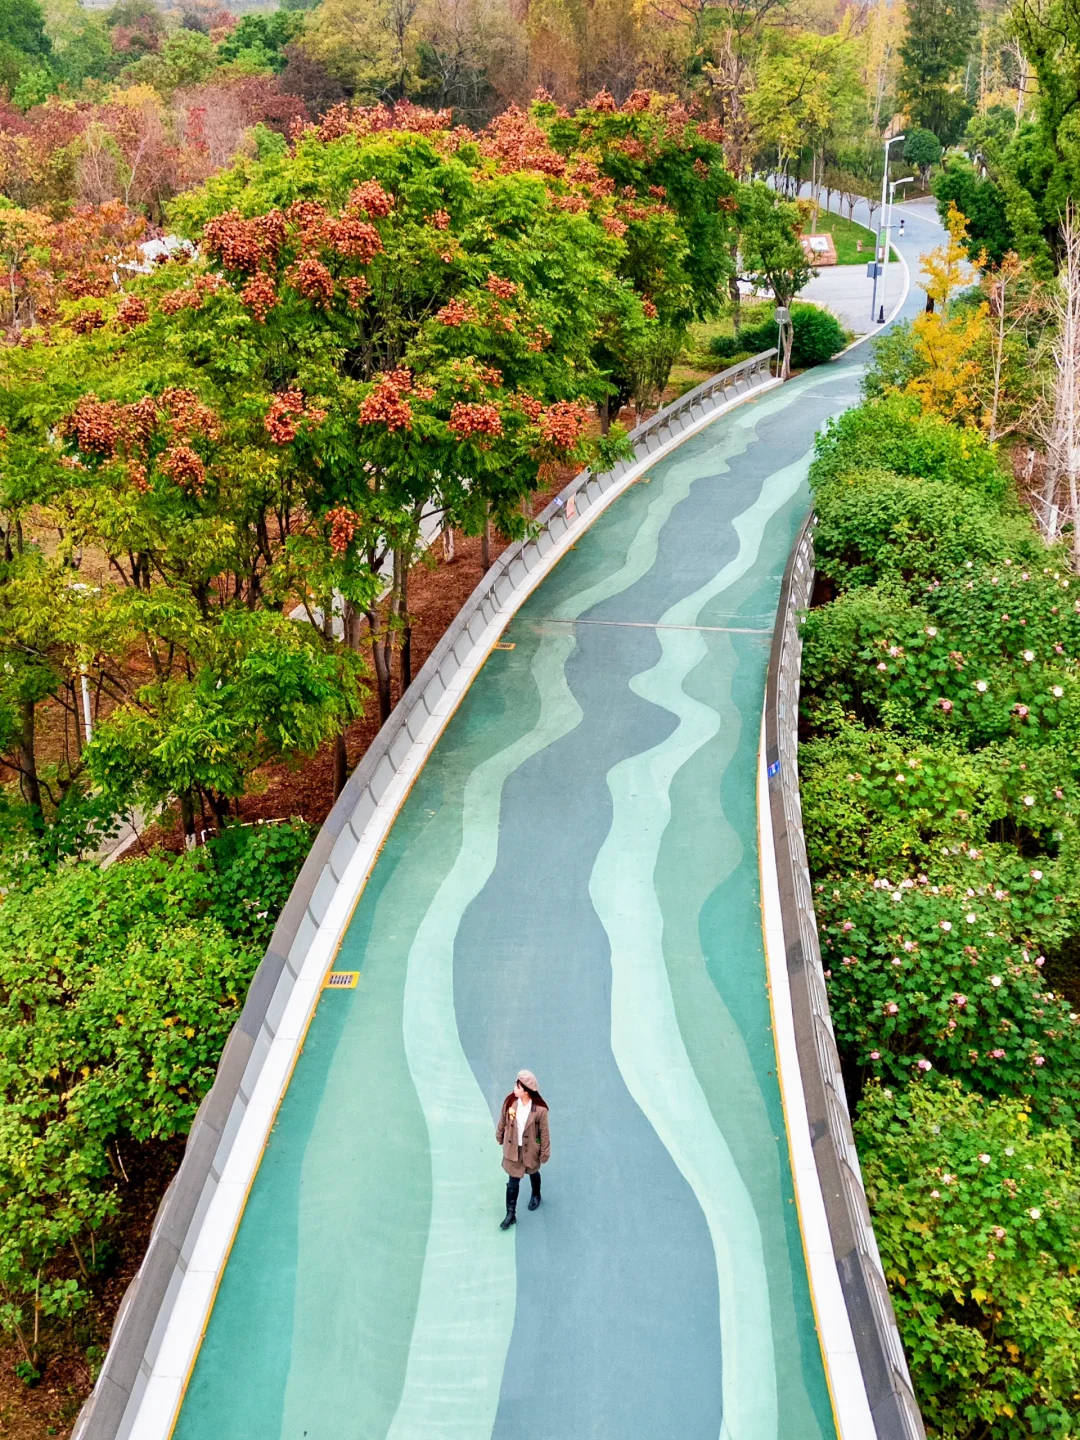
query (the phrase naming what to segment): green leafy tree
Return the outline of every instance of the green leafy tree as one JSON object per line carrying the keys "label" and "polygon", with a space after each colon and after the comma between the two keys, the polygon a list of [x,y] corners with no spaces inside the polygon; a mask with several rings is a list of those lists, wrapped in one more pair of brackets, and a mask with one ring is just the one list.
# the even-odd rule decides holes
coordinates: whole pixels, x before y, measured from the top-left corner
{"label": "green leafy tree", "polygon": [[930,131],[946,143],[952,143],[961,136],[972,109],[958,79],[973,48],[979,14],[974,0],[910,0],[907,10],[907,28],[900,50],[902,64],[898,84],[898,97],[914,124]]}
{"label": "green leafy tree", "polygon": [[124,69],[117,78],[125,86],[149,85],[167,100],[178,89],[195,87],[209,80],[219,66],[215,46],[208,36],[189,29],[177,29],[166,36],[157,52],[145,54]]}
{"label": "green leafy tree", "polygon": [[[605,385],[592,357],[598,336],[614,307],[643,307],[617,272],[626,244],[611,186],[596,186],[594,166],[576,178],[533,120],[511,111],[478,140],[452,149],[437,144],[448,119],[406,108],[397,113],[339,110],[301,138],[287,157],[237,167],[182,201],[177,216],[229,282],[202,308],[177,314],[177,332],[222,383],[234,386],[238,356],[211,346],[205,327],[227,313],[245,326],[247,375],[275,388],[282,461],[322,528],[292,544],[307,570],[344,596],[346,636],[359,645],[361,616],[367,619],[381,711],[390,711],[392,651],[401,648],[403,685],[410,680],[407,583],[424,518],[433,516],[482,534],[491,519],[507,535],[523,533],[522,504],[559,459],[585,459],[580,401],[599,399]],[[323,415],[316,438],[280,410],[315,395]],[[390,568],[390,597],[380,603],[378,575]],[[261,238],[274,225],[272,250]]]}
{"label": "green leafy tree", "polygon": [[46,31],[44,14],[37,0],[0,0],[0,84],[6,87],[9,93],[14,91],[22,75],[29,71],[47,70],[52,57],[52,47]]}
{"label": "green leafy tree", "polygon": [[[662,375],[664,355],[677,355],[679,340],[689,323],[718,315],[724,290],[733,272],[735,185],[725,166],[721,132],[715,123],[692,118],[682,104],[645,91],[634,91],[621,108],[605,92],[570,116],[549,101],[535,102],[531,112],[574,175],[581,175],[584,184],[617,196],[610,223],[624,241],[618,272],[645,305],[647,325],[638,306],[625,304],[626,294],[614,294],[593,358],[610,379],[616,408],[640,391],[646,368],[654,378],[645,388],[662,391],[671,367]],[[601,403],[602,422],[607,423],[608,396]]]}
{"label": "green leafy tree", "polygon": [[[815,273],[800,242],[801,216],[797,205],[780,200],[775,191],[760,181],[741,187],[738,214],[741,270],[756,288],[770,290],[778,306],[790,307],[795,296]],[[781,372],[785,378],[790,374],[792,338],[790,326],[785,326],[782,341]]]}
{"label": "green leafy tree", "polygon": [[278,73],[285,69],[287,58],[284,52],[286,46],[302,33],[304,26],[304,15],[302,10],[281,9],[270,13],[245,15],[240,22],[216,48],[221,61],[244,63],[268,68]]}
{"label": "green leafy tree", "polygon": [[904,159],[918,168],[922,187],[925,191],[929,182],[930,172],[933,166],[940,163],[943,152],[942,146],[936,135],[929,129],[914,129],[906,138],[903,151]]}

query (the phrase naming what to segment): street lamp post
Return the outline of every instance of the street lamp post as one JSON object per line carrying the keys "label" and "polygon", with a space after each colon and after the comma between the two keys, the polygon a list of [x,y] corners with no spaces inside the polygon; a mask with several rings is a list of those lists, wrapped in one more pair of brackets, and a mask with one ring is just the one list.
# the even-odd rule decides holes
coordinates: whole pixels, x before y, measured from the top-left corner
{"label": "street lamp post", "polygon": [[888,209],[885,217],[885,254],[882,275],[882,289],[880,311],[878,317],[879,323],[884,323],[887,286],[887,275],[891,242],[891,230],[895,191],[897,187],[912,182],[915,177],[909,176],[890,182],[889,191]]}
{"label": "street lamp post", "polygon": [[[905,136],[901,134],[888,138],[884,143],[884,164],[881,199],[882,220],[884,217],[887,195],[889,151],[892,144],[904,140]],[[878,259],[878,244],[876,239],[875,246],[875,257],[871,314],[871,324],[875,323],[875,317],[877,310],[877,284],[880,267],[880,263]]]}

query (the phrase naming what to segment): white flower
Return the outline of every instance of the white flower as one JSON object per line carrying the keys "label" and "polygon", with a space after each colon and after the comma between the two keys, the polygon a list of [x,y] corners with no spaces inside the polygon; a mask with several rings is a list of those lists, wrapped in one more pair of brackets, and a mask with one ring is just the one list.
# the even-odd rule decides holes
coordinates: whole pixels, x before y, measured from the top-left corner
{"label": "white flower", "polygon": [[896,782],[901,784],[905,782],[905,777],[903,773],[898,773],[895,778],[896,778]]}
{"label": "white flower", "polygon": [[940,1193],[936,1188],[930,1192],[930,1198],[935,1199],[940,1198]]}
{"label": "white flower", "polygon": [[977,918],[975,912],[970,912],[965,916],[967,924],[971,924],[975,923]]}
{"label": "white flower", "polygon": [[1034,651],[1028,649],[1023,652],[1023,659],[1029,663],[1033,661],[1035,657]]}
{"label": "white flower", "polygon": [[975,687],[979,693],[985,693],[988,688],[988,682],[984,680],[979,680],[975,682]]}
{"label": "white flower", "polygon": [[991,1159],[991,1155],[983,1153],[978,1156],[980,1163],[984,1164],[989,1164]]}
{"label": "white flower", "polygon": [[1052,687],[1052,693],[1055,698],[1062,698],[1064,693],[1063,687],[1056,685]]}
{"label": "white flower", "polygon": [[948,1184],[955,1183],[956,1175],[947,1173],[942,1176],[943,1183]]}
{"label": "white flower", "polygon": [[936,637],[938,632],[936,627],[932,626],[928,626],[925,630],[925,633],[932,638]]}
{"label": "white flower", "polygon": [[1040,870],[1034,869],[1030,871],[1031,878],[1040,882],[1043,877],[1043,872]]}
{"label": "white flower", "polygon": [[876,667],[878,671],[885,672],[888,668],[885,662],[879,662]]}
{"label": "white flower", "polygon": [[993,988],[997,988],[1001,986],[1003,982],[1001,975],[994,975],[990,977],[990,982]]}
{"label": "white flower", "polygon": [[952,930],[952,923],[946,919],[939,922],[941,930],[948,932]]}
{"label": "white flower", "polygon": [[891,897],[894,902],[899,902],[903,900],[902,892],[898,891],[893,892]]}
{"label": "white flower", "polygon": [[1030,1218],[1037,1221],[1041,1215],[1041,1209],[1034,1207],[1028,1211]]}
{"label": "white flower", "polygon": [[1035,797],[1031,795],[1025,795],[1023,798],[1023,804],[1028,807],[1035,805]]}

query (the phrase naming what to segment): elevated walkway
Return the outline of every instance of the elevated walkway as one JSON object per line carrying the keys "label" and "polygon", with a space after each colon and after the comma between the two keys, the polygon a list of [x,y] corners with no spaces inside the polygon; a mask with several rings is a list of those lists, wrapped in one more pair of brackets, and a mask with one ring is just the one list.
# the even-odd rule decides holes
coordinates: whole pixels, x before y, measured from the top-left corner
{"label": "elevated walkway", "polygon": [[[758,832],[759,728],[784,563],[809,506],[806,479],[817,429],[859,398],[859,352],[776,390],[761,364],[687,398],[640,436],[639,461],[563,494],[535,541],[504,558],[488,589],[431,659],[325,827],[279,927],[115,1334],[102,1379],[75,1432],[79,1440],[485,1440],[527,1433],[538,1440],[869,1440],[877,1434],[824,1221],[804,1112],[778,1077],[779,1000],[763,942]],[[550,1105],[553,1145],[541,1208],[502,1233],[503,1188],[493,1120],[519,1066],[533,1068]],[[330,969],[359,979],[324,989]]]}

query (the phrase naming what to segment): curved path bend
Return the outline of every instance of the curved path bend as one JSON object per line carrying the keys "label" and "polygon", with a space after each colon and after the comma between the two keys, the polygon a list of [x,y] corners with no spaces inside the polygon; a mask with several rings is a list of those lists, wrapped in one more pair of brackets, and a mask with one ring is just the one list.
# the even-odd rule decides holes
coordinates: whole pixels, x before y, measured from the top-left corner
{"label": "curved path bend", "polygon": [[[349,924],[335,968],[360,970],[357,988],[323,993],[244,1213],[175,1430],[178,1440],[767,1440],[824,1440],[837,1434],[804,1261],[776,1069],[762,941],[757,852],[756,759],[768,654],[783,566],[808,502],[806,478],[816,429],[859,397],[859,352],[735,409],[687,441],[603,513],[512,620],[435,747],[396,820]],[[502,1233],[503,1186],[492,1122],[519,1066],[533,1068],[550,1105],[553,1146],[540,1209]]]}

